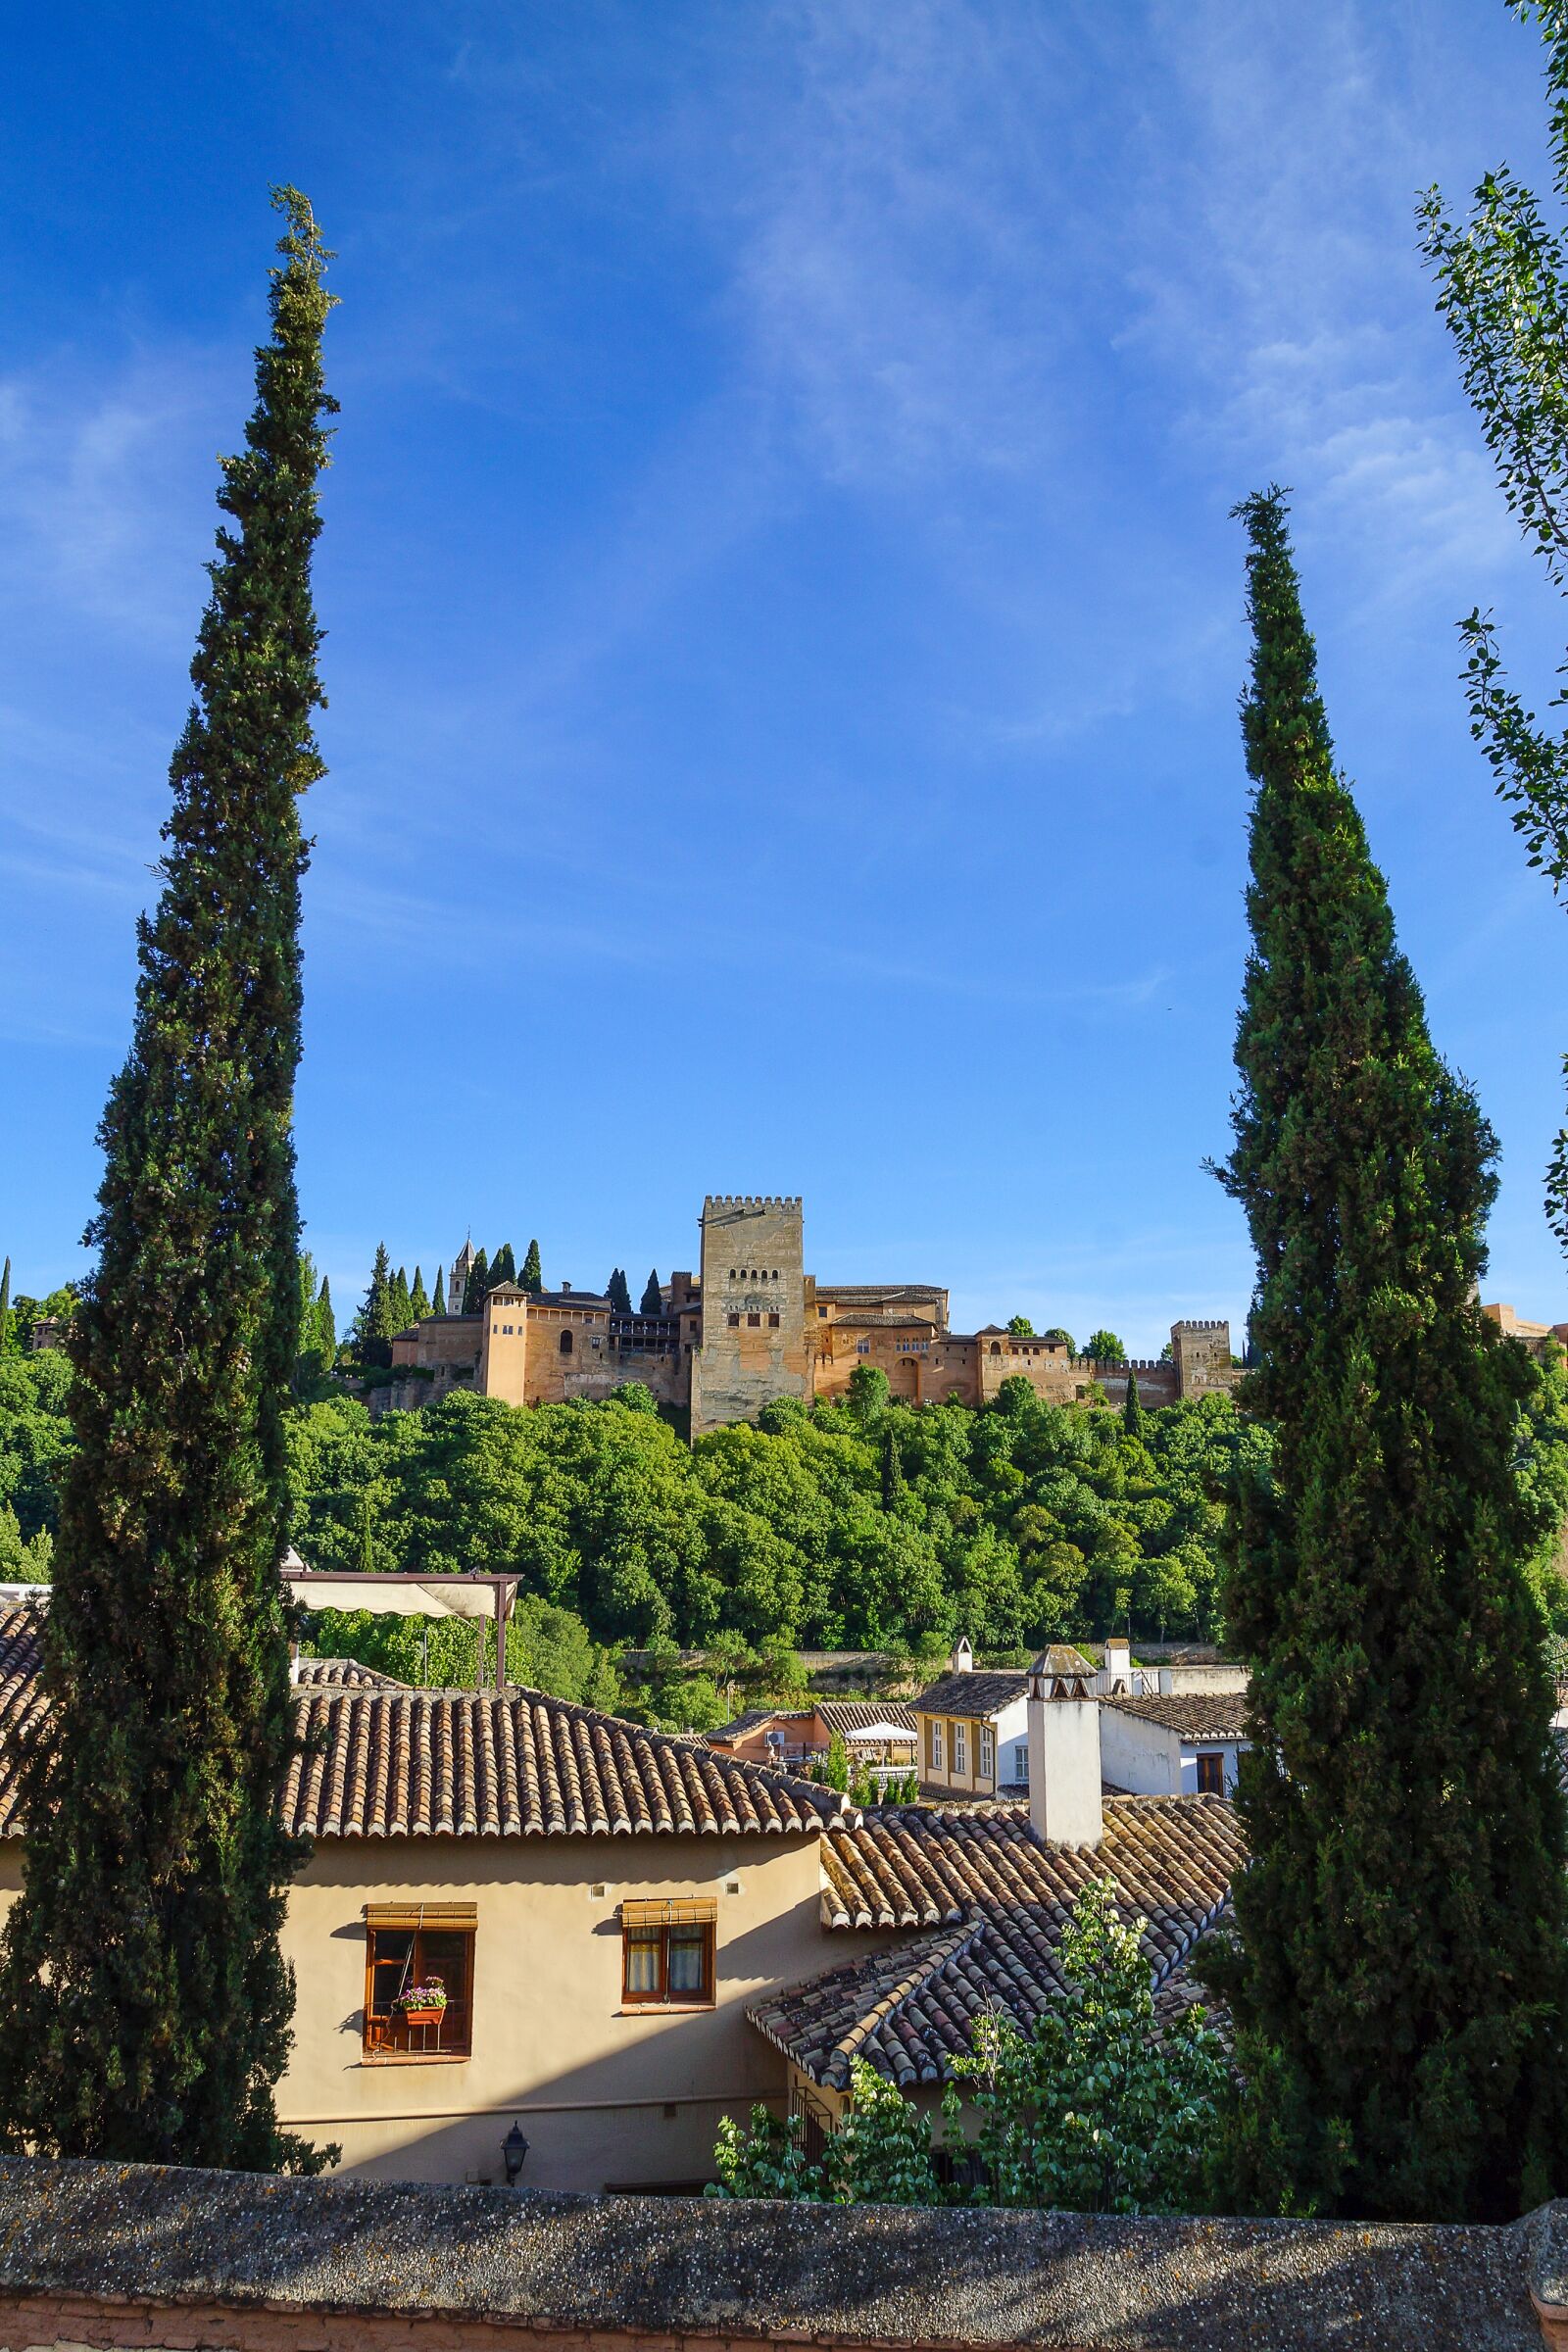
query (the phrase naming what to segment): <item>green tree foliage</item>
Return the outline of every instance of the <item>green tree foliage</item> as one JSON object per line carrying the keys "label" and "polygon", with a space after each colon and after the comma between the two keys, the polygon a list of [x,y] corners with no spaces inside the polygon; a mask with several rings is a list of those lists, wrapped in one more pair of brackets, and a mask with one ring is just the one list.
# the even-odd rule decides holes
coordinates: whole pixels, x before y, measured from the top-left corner
{"label": "green tree foliage", "polygon": [[1502,2217],[1545,2194],[1563,2177],[1564,1818],[1548,1729],[1554,1699],[1528,1564],[1540,1524],[1514,1471],[1520,1403],[1537,1386],[1524,1350],[1500,1341],[1473,1305],[1495,1147],[1470,1091],[1437,1056],[1352,797],[1336,769],[1279,492],[1246,502],[1253,656],[1243,725],[1253,791],[1249,909],[1252,938],[1236,1054],[1241,1076],[1226,1185],[1246,1209],[1259,1264],[1249,1399],[1277,1432],[1272,1465],[1244,1464],[1228,1615],[1250,1673],[1255,1746],[1243,1763],[1241,1804],[1254,1860],[1235,1890],[1243,1952],[1228,1977],[1248,2074],[1270,2129],[1241,2145],[1242,2194],[1383,2215]]}
{"label": "green tree foliage", "polygon": [[416,1264],[413,1283],[411,1287],[410,1303],[411,1320],[421,1321],[428,1317],[432,1311],[430,1300],[426,1292],[420,1266]]}
{"label": "green tree foliage", "polygon": [[1124,1431],[1130,1439],[1142,1441],[1148,1424],[1148,1416],[1140,1399],[1135,1372],[1129,1369],[1122,1417]]}
{"label": "green tree foliage", "polygon": [[881,1466],[881,1499],[884,1512],[897,1512],[903,1508],[906,1500],[907,1487],[904,1474],[896,1428],[890,1423],[883,1435]]}
{"label": "green tree foliage", "polygon": [[540,1295],[543,1289],[542,1264],[538,1239],[530,1239],[519,1278],[520,1287],[534,1296]]}
{"label": "green tree foliage", "polygon": [[367,1294],[352,1323],[352,1344],[355,1359],[362,1364],[385,1368],[391,1362],[390,1340],[401,1326],[395,1320],[394,1279],[385,1243],[377,1245]]}
{"label": "green tree foliage", "polygon": [[641,1298],[639,1312],[645,1316],[662,1316],[664,1311],[664,1302],[656,1268],[652,1268]]}
{"label": "green tree foliage", "polygon": [[392,1279],[390,1287],[390,1316],[393,1338],[406,1330],[412,1318],[412,1293],[405,1269],[400,1266]]}
{"label": "green tree foliage", "polygon": [[612,1310],[627,1315],[632,1312],[628,1280],[623,1269],[617,1266],[612,1269],[607,1285],[606,1295]]}
{"label": "green tree foliage", "polygon": [[[1568,591],[1568,244],[1535,194],[1503,167],[1483,176],[1467,223],[1457,224],[1435,187],[1420,206],[1421,242],[1439,289],[1438,306],[1458,349],[1466,391],[1478,415],[1508,508],[1558,592]],[[1472,736],[1481,744],[1532,867],[1543,871],[1560,899],[1568,894],[1568,725],[1544,726],[1507,679],[1492,616],[1476,608],[1460,625]],[[1568,9],[1561,0],[1508,0],[1521,21],[1539,21],[1546,47],[1550,152],[1558,203],[1568,200]],[[1546,1218],[1568,1252],[1568,1134],[1567,1127],[1556,1138],[1546,1178]],[[1568,686],[1551,696],[1549,711],[1568,710]]]}
{"label": "green tree foliage", "polygon": [[0,1583],[47,1583],[52,1580],[53,1539],[47,1530],[40,1530],[29,1538],[24,1537],[18,1517],[9,1505],[0,1504]]}
{"label": "green tree foliage", "polygon": [[1016,1314],[1009,1319],[1006,1329],[1009,1334],[1014,1336],[1029,1337],[1035,1336],[1031,1318],[1021,1314]]}
{"label": "green tree foliage", "polygon": [[447,1312],[444,1270],[438,1266],[430,1311],[433,1316],[444,1317]]}
{"label": "green tree foliage", "polygon": [[328,1284],[323,1276],[318,1288],[314,1259],[308,1251],[301,1251],[299,1263],[300,1300],[300,1337],[294,1383],[295,1395],[300,1397],[312,1397],[326,1393],[326,1382],[336,1357],[336,1338]]}
{"label": "green tree foliage", "polygon": [[8,1253],[0,1270],[0,1355],[8,1351],[11,1330],[11,1288],[12,1274],[11,1259]]}
{"label": "green tree foliage", "polygon": [[[297,1545],[313,1565],[343,1571],[360,1563],[368,1535],[360,1498],[368,1492],[370,1564],[430,1573],[482,1563],[519,1574],[525,1592],[577,1612],[598,1644],[641,1646],[662,1629],[682,1645],[710,1649],[725,1634],[760,1662],[744,1671],[749,1694],[781,1698],[805,1687],[796,1647],[860,1647],[940,1658],[961,1628],[986,1649],[1031,1648],[1050,1639],[1093,1640],[1114,1625],[1148,1637],[1218,1638],[1224,1497],[1243,1463],[1266,1473],[1270,1433],[1219,1396],[1147,1412],[1142,1438],[1130,1438],[1121,1413],[1041,1402],[1022,1381],[1017,1410],[890,1404],[866,1427],[844,1402],[807,1411],[789,1399],[688,1446],[635,1384],[599,1402],[522,1409],[458,1393],[421,1412],[378,1417],[331,1387],[290,1415]],[[70,1437],[62,1402],[70,1366],[59,1352],[0,1362],[0,1500],[12,1499],[26,1534],[53,1524],[55,1481]],[[1559,1373],[1553,1406],[1528,1399],[1517,1447],[1535,1496],[1533,1573],[1568,1637],[1568,1592],[1554,1562],[1568,1493],[1568,1419]],[[891,1517],[881,1505],[885,1439],[895,1436],[906,1500]],[[721,1686],[736,1669],[714,1658]]]}
{"label": "green tree foliage", "polygon": [[277,191],[287,220],[244,454],[223,464],[218,553],[192,668],[195,698],[175,755],[159,904],[140,923],[135,1033],[99,1129],[106,1166],[88,1238],[98,1256],[73,1330],[70,1406],[77,1446],[65,1483],[42,1673],[54,1733],[23,1759],[26,1874],[0,1944],[0,2134],[31,2152],[265,2170],[324,2160],[278,2131],[271,2088],[286,2059],[293,1987],[277,1945],[286,1881],[301,1856],[279,1828],[278,1795],[296,1742],[280,1563],[289,1528],[285,1411],[298,1352],[301,1299],[291,1121],[300,1020],[299,892],[306,859],[298,798],[322,772],[311,726],[319,692],[310,570],[324,436],[322,245],[304,198]]}
{"label": "green tree foliage", "polygon": [[1189,2007],[1166,2035],[1156,2034],[1150,1968],[1140,1946],[1143,1920],[1121,1923],[1111,1881],[1094,1880],[1079,1897],[1057,1953],[1067,1993],[1046,2007],[1028,2036],[1007,2019],[986,2011],[975,2021],[973,2055],[955,2061],[955,2072],[981,2119],[976,2144],[984,2180],[978,2201],[1000,2205],[1125,2214],[1193,2210],[1215,2157],[1230,2083],[1223,2049],[1197,2003]]}
{"label": "green tree foliage", "polygon": [[508,1242],[502,1246],[489,1272],[489,1287],[493,1289],[503,1283],[515,1284],[517,1279],[514,1256],[512,1245]]}
{"label": "green tree foliage", "polygon": [[1078,1353],[1076,1344],[1071,1334],[1064,1327],[1054,1326],[1048,1328],[1041,1336],[1044,1340],[1063,1346],[1072,1356]]}
{"label": "green tree foliage", "polygon": [[943,2109],[946,2144],[963,2146],[960,2097],[965,2089],[980,2125],[971,2152],[972,2186],[943,2189],[931,2152],[933,2118],[858,2057],[852,2062],[850,2113],[815,2164],[806,2158],[798,2126],[754,2107],[749,2131],[725,2119],[715,2148],[716,2196],[929,2206],[946,2202],[1124,2214],[1191,2211],[1212,2170],[1230,2088],[1223,2048],[1196,2003],[1163,2036],[1156,2028],[1150,1969],[1140,1947],[1143,1921],[1120,1922],[1112,1883],[1099,1879],[1086,1886],[1064,1930],[1058,1953],[1064,1988],[1026,2036],[1011,2020],[986,2010],[974,2022],[972,2054],[956,2059]]}
{"label": "green tree foliage", "polygon": [[1084,1346],[1085,1356],[1091,1360],[1110,1364],[1119,1364],[1126,1360],[1125,1347],[1118,1336],[1102,1327],[1090,1334]]}
{"label": "green tree foliage", "polygon": [[53,1533],[58,1523],[60,1483],[74,1448],[68,1409],[73,1378],[70,1360],[63,1350],[52,1349],[0,1359],[0,1501],[16,1514],[24,1542],[42,1532]]}
{"label": "green tree foliage", "polygon": [[474,1315],[480,1312],[490,1285],[487,1256],[482,1247],[476,1253],[471,1263],[466,1277],[462,1311],[465,1315]]}

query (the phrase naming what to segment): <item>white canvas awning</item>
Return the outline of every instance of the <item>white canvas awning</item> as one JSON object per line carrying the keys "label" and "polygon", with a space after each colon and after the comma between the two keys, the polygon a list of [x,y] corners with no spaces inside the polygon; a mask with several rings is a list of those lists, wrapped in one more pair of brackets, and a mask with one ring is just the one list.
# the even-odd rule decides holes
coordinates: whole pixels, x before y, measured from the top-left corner
{"label": "white canvas awning", "polygon": [[493,1619],[497,1628],[495,1672],[497,1689],[505,1687],[507,1619],[520,1579],[516,1573],[467,1572],[428,1577],[410,1572],[369,1572],[339,1576],[308,1570],[291,1549],[280,1568],[284,1583],[307,1609],[473,1620]]}
{"label": "white canvas awning", "polygon": [[388,1582],[372,1575],[334,1577],[311,1575],[302,1595],[308,1609],[441,1618],[493,1619],[498,1611],[495,1581],[470,1584],[457,1576],[442,1576],[416,1582]]}
{"label": "white canvas awning", "polygon": [[846,1736],[847,1743],[902,1743],[913,1746],[917,1736],[911,1727],[883,1721],[866,1728],[852,1730]]}

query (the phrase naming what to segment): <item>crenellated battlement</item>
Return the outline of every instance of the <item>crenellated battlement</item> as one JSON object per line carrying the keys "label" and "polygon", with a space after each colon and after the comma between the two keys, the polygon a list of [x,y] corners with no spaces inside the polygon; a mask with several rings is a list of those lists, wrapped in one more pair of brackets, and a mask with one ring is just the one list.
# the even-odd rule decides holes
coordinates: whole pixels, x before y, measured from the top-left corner
{"label": "crenellated battlement", "polygon": [[1213,1319],[1181,1319],[1171,1326],[1173,1334],[1177,1332],[1211,1332],[1229,1328],[1226,1318]]}
{"label": "crenellated battlement", "polygon": [[800,1211],[803,1204],[802,1196],[745,1196],[724,1195],[705,1197],[703,1221],[711,1213],[731,1213],[743,1210],[767,1210]]}

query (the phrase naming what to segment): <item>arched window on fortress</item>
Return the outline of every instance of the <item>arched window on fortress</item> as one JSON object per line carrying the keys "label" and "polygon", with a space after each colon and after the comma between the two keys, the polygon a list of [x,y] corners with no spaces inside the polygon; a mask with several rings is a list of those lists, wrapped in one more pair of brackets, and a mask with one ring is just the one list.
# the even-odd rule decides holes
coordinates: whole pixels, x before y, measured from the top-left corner
{"label": "arched window on fortress", "polygon": [[573,1350],[573,1336],[570,1329],[566,1329],[562,1332],[559,1344],[559,1351],[564,1356],[570,1355]]}
{"label": "arched window on fortress", "polygon": [[989,1351],[992,1356],[1000,1356],[1001,1352],[1000,1342],[992,1341]]}

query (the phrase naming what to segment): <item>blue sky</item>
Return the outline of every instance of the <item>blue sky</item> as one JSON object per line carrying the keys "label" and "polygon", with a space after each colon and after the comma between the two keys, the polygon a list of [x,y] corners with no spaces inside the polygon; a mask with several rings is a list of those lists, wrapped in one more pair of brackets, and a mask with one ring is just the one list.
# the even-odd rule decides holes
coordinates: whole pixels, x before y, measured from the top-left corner
{"label": "blue sky", "polygon": [[694,1265],[705,1190],[802,1192],[821,1276],[947,1281],[960,1326],[1020,1310],[1155,1351],[1175,1314],[1245,1313],[1250,1263],[1242,1222],[1200,1163],[1224,1151],[1242,955],[1246,791],[1235,710],[1246,659],[1236,498],[1275,477],[1289,483],[1331,716],[1444,1051],[1477,1082],[1505,1152],[1488,1293],[1555,1319],[1568,1305],[1539,1202],[1564,1040],[1564,925],[1489,791],[1456,687],[1455,616],[1494,604],[1516,666],[1539,694],[1562,651],[1564,610],[1514,543],[1414,253],[1413,192],[1436,177],[1456,197],[1502,158],[1543,178],[1539,51],[1503,9],[1467,0],[831,0],[734,5],[82,7],[67,4],[12,27],[0,172],[7,350],[0,373],[0,1013],[7,1114],[0,1231],[20,1287],[38,1291],[80,1267],[99,1106],[128,1033],[135,913],[147,894],[210,547],[216,458],[240,432],[272,233],[269,180],[305,186],[338,254],[328,368],[342,407],[319,559],[329,775],[312,796],[299,1176],[310,1240],[346,1308],[378,1238],[428,1273],[462,1242],[541,1239],[551,1280]]}

